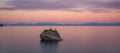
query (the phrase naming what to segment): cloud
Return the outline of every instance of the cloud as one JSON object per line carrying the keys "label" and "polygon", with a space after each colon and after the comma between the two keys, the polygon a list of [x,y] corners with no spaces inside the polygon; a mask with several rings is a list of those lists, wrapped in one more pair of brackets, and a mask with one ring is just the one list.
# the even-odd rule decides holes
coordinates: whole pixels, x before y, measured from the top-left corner
{"label": "cloud", "polygon": [[[53,1],[45,0],[11,0],[13,1],[9,1],[7,4],[11,6],[15,6],[11,8],[0,8],[0,9],[11,10],[64,10],[78,12],[82,12],[81,8],[82,9],[87,10],[93,12],[108,12],[108,10],[110,11],[111,10],[120,10],[120,1],[118,0],[108,0],[110,1],[106,0],[99,0],[101,1],[95,0],[51,0]],[[79,8],[80,9],[75,9],[75,8]],[[109,9],[107,10],[105,9]]]}
{"label": "cloud", "polygon": [[8,5],[1,3],[0,6],[0,10],[10,10],[11,9],[12,10],[14,6]]}
{"label": "cloud", "polygon": [[7,4],[15,6],[14,8],[15,10],[24,9],[28,9],[35,10],[39,9],[48,10],[63,9],[74,7],[74,4],[71,5],[71,4],[64,2],[58,1],[60,2],[56,1],[54,2],[53,0],[51,3],[51,1],[37,0],[14,0],[10,2]]}
{"label": "cloud", "polygon": [[102,9],[96,8],[97,9],[93,8],[94,9],[90,8],[92,9],[88,8],[87,10],[91,12],[98,13],[108,12],[112,12],[111,11],[106,9]]}
{"label": "cloud", "polygon": [[92,3],[92,7],[95,8],[101,8],[114,9],[120,9],[120,1],[110,1],[108,2],[90,2]]}

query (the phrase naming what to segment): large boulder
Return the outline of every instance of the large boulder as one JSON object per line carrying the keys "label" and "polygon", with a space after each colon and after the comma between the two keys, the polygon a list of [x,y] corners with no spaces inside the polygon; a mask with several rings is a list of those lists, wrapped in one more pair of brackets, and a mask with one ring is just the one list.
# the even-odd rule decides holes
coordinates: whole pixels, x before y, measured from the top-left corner
{"label": "large boulder", "polygon": [[40,35],[41,40],[62,40],[57,30],[47,29],[45,29]]}

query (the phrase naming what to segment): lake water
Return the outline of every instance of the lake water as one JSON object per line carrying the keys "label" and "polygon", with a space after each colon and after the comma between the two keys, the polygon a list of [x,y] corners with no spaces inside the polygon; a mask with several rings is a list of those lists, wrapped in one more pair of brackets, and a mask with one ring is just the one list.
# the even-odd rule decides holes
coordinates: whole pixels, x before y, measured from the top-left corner
{"label": "lake water", "polygon": [[[120,53],[120,26],[3,26],[5,27],[0,27],[0,53]],[[59,32],[61,36],[64,40],[62,41],[50,41],[48,42],[49,41],[44,42],[46,41],[40,41],[40,34],[44,29],[48,29],[50,28],[54,29],[56,28]]]}

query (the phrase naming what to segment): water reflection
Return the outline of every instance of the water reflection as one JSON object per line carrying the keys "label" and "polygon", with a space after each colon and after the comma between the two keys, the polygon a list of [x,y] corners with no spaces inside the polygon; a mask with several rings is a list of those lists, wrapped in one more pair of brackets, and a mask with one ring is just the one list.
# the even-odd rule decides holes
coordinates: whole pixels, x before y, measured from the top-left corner
{"label": "water reflection", "polygon": [[58,53],[59,45],[60,41],[42,41],[41,39],[40,43],[40,47],[41,51],[40,49],[41,53]]}

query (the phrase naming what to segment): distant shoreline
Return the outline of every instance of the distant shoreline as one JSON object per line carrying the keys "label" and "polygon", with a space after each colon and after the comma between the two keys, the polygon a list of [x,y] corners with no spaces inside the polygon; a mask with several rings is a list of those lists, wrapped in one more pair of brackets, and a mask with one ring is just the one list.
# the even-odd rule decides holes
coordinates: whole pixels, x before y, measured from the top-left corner
{"label": "distant shoreline", "polygon": [[3,26],[120,26],[120,23],[87,23],[81,24],[83,23],[79,24],[73,24],[69,23],[67,24],[55,23],[38,23],[34,24],[30,23],[18,23],[14,24],[3,24]]}

